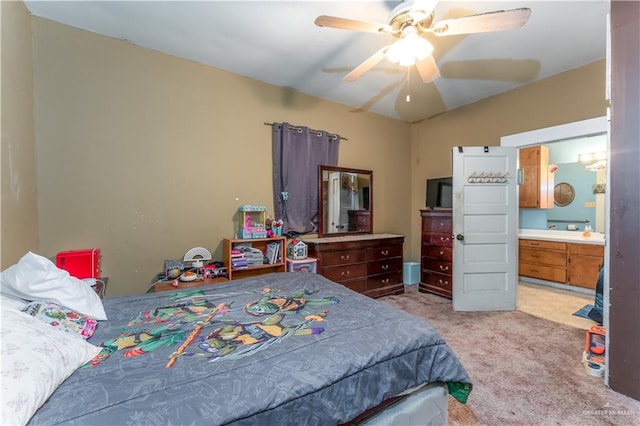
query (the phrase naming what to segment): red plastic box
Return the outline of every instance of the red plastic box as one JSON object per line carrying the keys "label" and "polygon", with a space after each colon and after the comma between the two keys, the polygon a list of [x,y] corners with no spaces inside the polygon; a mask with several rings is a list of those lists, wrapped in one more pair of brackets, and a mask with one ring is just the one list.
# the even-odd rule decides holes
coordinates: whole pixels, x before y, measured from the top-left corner
{"label": "red plastic box", "polygon": [[59,252],[56,256],[56,265],[58,268],[66,270],[70,275],[80,279],[87,278],[100,278],[100,249],[87,249],[85,250],[75,250]]}

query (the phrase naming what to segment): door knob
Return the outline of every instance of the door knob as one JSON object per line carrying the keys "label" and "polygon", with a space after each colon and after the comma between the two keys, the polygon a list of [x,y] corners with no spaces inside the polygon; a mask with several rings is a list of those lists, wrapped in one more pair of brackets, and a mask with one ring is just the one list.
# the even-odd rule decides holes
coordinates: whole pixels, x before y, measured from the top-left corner
{"label": "door knob", "polygon": [[457,234],[456,239],[460,241],[464,241],[464,236],[461,234]]}

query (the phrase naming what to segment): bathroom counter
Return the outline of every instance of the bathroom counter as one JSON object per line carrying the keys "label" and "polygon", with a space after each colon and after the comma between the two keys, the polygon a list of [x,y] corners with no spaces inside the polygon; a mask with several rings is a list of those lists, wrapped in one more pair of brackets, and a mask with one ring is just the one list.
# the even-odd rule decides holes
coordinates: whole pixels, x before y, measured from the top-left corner
{"label": "bathroom counter", "polygon": [[584,237],[582,231],[547,230],[533,229],[519,229],[519,238],[549,241],[584,244],[603,245],[605,244],[604,233],[592,232],[590,237]]}

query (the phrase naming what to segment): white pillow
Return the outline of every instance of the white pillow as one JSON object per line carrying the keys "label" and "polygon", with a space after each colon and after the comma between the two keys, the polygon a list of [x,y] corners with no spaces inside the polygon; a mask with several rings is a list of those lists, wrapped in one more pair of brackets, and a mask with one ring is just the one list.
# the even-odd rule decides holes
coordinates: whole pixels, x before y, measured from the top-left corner
{"label": "white pillow", "polygon": [[0,293],[0,298],[2,305],[2,309],[11,309],[20,311],[27,306],[29,302],[22,299],[15,298],[12,296],[2,293]]}
{"label": "white pillow", "polygon": [[98,320],[103,320],[107,319],[100,297],[88,284],[77,278],[70,276],[68,272],[58,268],[48,258],[29,252],[20,259],[18,263],[9,267],[1,273],[0,284],[0,292],[29,301],[40,300],[53,301],[75,311]]}
{"label": "white pillow", "polygon": [[25,425],[36,411],[50,396],[62,382],[81,366],[91,360],[100,352],[100,348],[90,344],[75,336],[56,330],[49,325],[22,312],[15,310],[2,301],[0,333],[1,338],[0,362],[1,370],[0,425]]}

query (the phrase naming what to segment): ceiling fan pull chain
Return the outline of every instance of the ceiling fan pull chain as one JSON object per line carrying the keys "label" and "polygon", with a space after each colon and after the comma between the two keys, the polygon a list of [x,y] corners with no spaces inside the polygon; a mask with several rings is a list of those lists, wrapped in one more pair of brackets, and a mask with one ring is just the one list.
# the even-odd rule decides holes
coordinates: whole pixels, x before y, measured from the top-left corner
{"label": "ceiling fan pull chain", "polygon": [[407,89],[406,102],[409,103],[410,103],[410,73],[408,65],[406,68],[407,70],[407,80],[408,84],[407,85]]}

